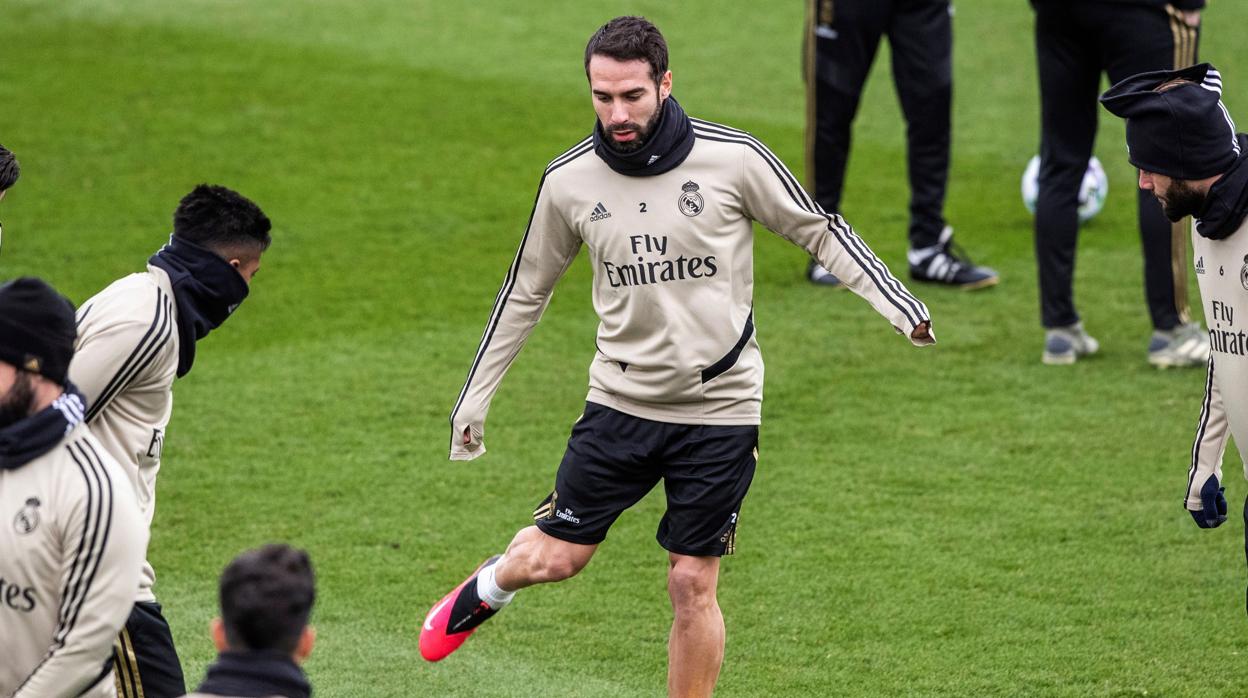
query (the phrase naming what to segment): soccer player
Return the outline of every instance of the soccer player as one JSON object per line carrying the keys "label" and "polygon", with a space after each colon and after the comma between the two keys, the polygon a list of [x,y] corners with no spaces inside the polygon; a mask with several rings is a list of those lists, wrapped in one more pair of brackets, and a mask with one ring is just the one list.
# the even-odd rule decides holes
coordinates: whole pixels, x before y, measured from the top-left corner
{"label": "soccer player", "polygon": [[[0,200],[3,200],[9,189],[15,184],[19,177],[20,173],[20,166],[13,153],[0,145]],[[2,227],[0,227],[0,245],[2,245]]]}
{"label": "soccer player", "polygon": [[[1042,324],[1046,331],[1042,363],[1063,366],[1098,351],[1099,343],[1085,331],[1074,302],[1073,280],[1078,229],[1078,192],[1092,153],[1097,124],[1097,99],[1102,71],[1115,83],[1140,72],[1177,69],[1196,62],[1202,0],[1032,0],[1036,18],[1035,35],[1042,112],[1041,159],[1034,226]],[[1138,192],[1138,217],[1143,251],[1145,293],[1153,329],[1146,351],[1149,363],[1160,368],[1205,365],[1209,353],[1208,340],[1198,322],[1191,321],[1186,288],[1186,230],[1167,221],[1155,199],[1145,191]]]}
{"label": "soccer player", "polygon": [[658,542],[669,554],[668,588],[675,614],[669,645],[669,692],[680,695],[707,695],[715,685],[724,650],[724,624],[715,596],[721,556],[733,552],[739,509],[756,467],[763,370],[752,310],[752,221],[758,221],[813,254],[917,346],[934,342],[927,308],[906,290],[840,216],[823,212],[769,148],[745,132],[687,116],[673,96],[666,43],[656,26],[639,17],[618,17],[599,28],[587,43],[584,63],[597,122],[592,134],[555,159],[545,170],[528,226],[495,304],[467,378],[451,416],[451,460],[470,460],[484,453],[484,424],[491,397],[548,303],[554,285],[585,244],[593,267],[593,300],[600,322],[586,408],[573,430],[552,491],[534,512],[535,524],[518,532],[502,557],[492,557],[430,610],[419,640],[425,659],[443,659],[523,587],[570,578],[585,566],[617,517],[663,479],[669,507],[658,528]]}
{"label": "soccer player", "polygon": [[75,336],[74,309],[68,301],[39,279],[21,278],[0,287],[0,695],[22,698],[114,695],[111,647],[128,614],[138,582],[149,533],[122,469],[84,425],[84,398],[66,378]]}
{"label": "soccer player", "polygon": [[[838,213],[850,150],[851,129],[865,82],[882,38],[888,37],[897,92],[907,127],[907,164],[911,192],[908,260],[911,279],[972,290],[997,285],[1000,276],[991,268],[976,265],[952,243],[953,229],[946,224],[943,214],[949,166],[953,70],[952,3],[943,0],[806,0],[808,9],[804,72],[807,85],[807,168],[815,201],[826,211]],[[807,277],[814,283],[843,287],[838,277],[812,258]]]}
{"label": "soccer player", "polygon": [[[1243,461],[1248,440],[1248,283],[1248,135],[1238,133],[1220,97],[1223,83],[1218,72],[1206,63],[1182,70],[1151,72],[1134,76],[1115,85],[1100,98],[1106,109],[1125,119],[1130,162],[1140,170],[1139,187],[1159,202],[1167,217],[1174,222],[1192,215],[1196,221],[1190,233],[1196,258],[1195,269],[1209,329],[1211,355],[1187,483],[1185,506],[1201,528],[1216,528],[1227,519],[1227,503],[1223,494],[1221,465],[1228,435],[1234,436]],[[1248,552],[1248,498],[1244,506],[1246,548]]]}
{"label": "soccer player", "polygon": [[222,573],[219,588],[220,617],[212,622],[211,630],[213,641],[219,652],[217,659],[208,669],[205,679],[191,698],[206,698],[210,696],[279,696],[283,698],[306,698],[311,695],[311,686],[299,665],[310,655],[315,639],[315,632],[308,622],[315,599],[314,573],[307,553],[282,544],[271,544],[238,555]]}
{"label": "soccer player", "polygon": [[[227,319],[248,295],[249,285],[271,240],[270,222],[257,205],[226,187],[200,185],[182,199],[174,214],[170,241],[148,260],[147,270],[117,280],[83,304],[78,313],[77,352],[69,373],[88,400],[87,424],[105,447],[123,465],[149,526],[155,511],[156,482],[165,435],[171,414],[173,382],[191,371],[198,341]],[[184,679],[168,625],[152,590],[156,575],[151,565],[145,562],[134,608],[116,646],[118,692],[123,696],[170,697],[185,694]]]}

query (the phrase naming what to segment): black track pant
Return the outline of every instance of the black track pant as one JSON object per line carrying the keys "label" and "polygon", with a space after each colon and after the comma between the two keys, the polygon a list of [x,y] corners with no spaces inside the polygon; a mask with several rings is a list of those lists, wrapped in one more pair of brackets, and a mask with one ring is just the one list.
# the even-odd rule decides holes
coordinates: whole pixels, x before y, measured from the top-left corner
{"label": "black track pant", "polygon": [[888,35],[895,85],[907,126],[907,164],[911,191],[909,240],[912,248],[935,246],[944,226],[943,209],[949,164],[952,79],[952,26],[949,0],[807,0],[813,4],[808,23],[806,75],[808,108],[807,166],[815,198],[825,210],[838,213],[851,140],[851,129],[865,81],[882,36]]}
{"label": "black track pant", "polygon": [[123,629],[114,644],[114,664],[116,688],[119,698],[175,698],[186,694],[184,679],[169,627],[162,614],[160,605],[152,602],[138,602],[134,606]]}
{"label": "black track pant", "polygon": [[[1101,73],[1107,73],[1111,84],[1138,73],[1184,66],[1195,63],[1198,33],[1163,8],[1094,0],[1033,0],[1036,13],[1035,35],[1042,108],[1041,164],[1035,222],[1035,242],[1039,274],[1042,323],[1048,329],[1078,323],[1072,285],[1078,229],[1077,200],[1082,177],[1092,154],[1098,119]],[[1138,216],[1143,249],[1146,296],[1154,328],[1168,330],[1187,320],[1186,273],[1186,233],[1181,226],[1172,226],[1150,192],[1138,191]]]}

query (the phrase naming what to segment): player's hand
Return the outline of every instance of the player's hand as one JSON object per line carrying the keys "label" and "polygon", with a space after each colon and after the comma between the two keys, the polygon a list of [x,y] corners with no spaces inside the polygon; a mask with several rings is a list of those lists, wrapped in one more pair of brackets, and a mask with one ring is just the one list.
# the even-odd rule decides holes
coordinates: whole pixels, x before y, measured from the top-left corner
{"label": "player's hand", "polygon": [[1177,10],[1177,12],[1187,26],[1191,28],[1195,28],[1199,27],[1201,20],[1201,10]]}
{"label": "player's hand", "polygon": [[473,460],[486,452],[483,441],[483,432],[479,425],[475,426],[470,424],[461,429],[457,427],[453,429],[450,454],[450,460]]}
{"label": "player's hand", "polygon": [[931,334],[931,325],[930,321],[924,321],[915,327],[910,336],[912,340],[919,341],[935,341]]}
{"label": "player's hand", "polygon": [[1227,504],[1224,494],[1225,487],[1221,487],[1217,475],[1211,475],[1202,487],[1200,492],[1202,507],[1201,511],[1189,511],[1197,524],[1202,528],[1216,528],[1227,520]]}

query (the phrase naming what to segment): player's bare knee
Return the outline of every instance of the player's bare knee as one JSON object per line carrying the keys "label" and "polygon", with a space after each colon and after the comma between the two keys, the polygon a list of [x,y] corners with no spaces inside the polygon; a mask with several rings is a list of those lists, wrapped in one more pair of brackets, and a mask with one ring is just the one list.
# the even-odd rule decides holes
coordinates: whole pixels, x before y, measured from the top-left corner
{"label": "player's bare knee", "polygon": [[716,600],[717,569],[704,566],[675,564],[669,569],[668,580],[668,589],[672,604],[677,611],[703,609],[714,605]]}
{"label": "player's bare knee", "polygon": [[542,561],[543,576],[550,581],[561,581],[575,576],[585,565],[568,555],[556,553]]}

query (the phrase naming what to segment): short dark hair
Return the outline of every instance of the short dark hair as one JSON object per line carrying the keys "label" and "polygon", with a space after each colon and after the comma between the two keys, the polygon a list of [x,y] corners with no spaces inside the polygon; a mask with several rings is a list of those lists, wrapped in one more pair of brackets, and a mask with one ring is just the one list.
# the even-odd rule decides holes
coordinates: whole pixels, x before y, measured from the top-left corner
{"label": "short dark hair", "polygon": [[263,252],[271,244],[271,222],[255,203],[238,193],[223,186],[202,184],[197,186],[180,201],[173,218],[173,233],[176,237],[220,253],[245,249]]}
{"label": "short dark hair", "polygon": [[227,641],[232,649],[246,651],[275,650],[290,654],[294,651],[307,624],[315,599],[315,578],[307,552],[282,544],[269,544],[240,554],[225,569],[221,576],[219,590],[221,612]]}
{"label": "short dark hair", "polygon": [[621,16],[611,20],[598,29],[590,38],[586,47],[584,60],[587,77],[590,60],[595,55],[604,55],[620,61],[645,60],[650,66],[651,77],[657,85],[668,70],[668,49],[664,38],[656,26],[644,18],[637,16]]}
{"label": "short dark hair", "polygon": [[16,183],[20,175],[20,166],[13,153],[7,149],[0,145],[0,192],[5,191]]}

